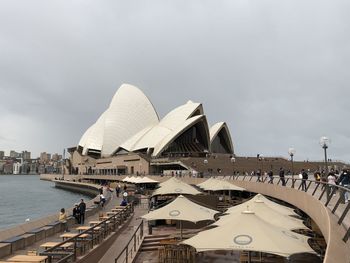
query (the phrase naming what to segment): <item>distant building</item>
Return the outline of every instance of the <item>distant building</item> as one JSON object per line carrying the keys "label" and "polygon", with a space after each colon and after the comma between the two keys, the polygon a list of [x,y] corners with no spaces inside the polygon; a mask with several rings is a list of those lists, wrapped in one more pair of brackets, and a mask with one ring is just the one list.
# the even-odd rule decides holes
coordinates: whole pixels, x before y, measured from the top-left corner
{"label": "distant building", "polygon": [[0,151],[0,160],[4,159],[5,153],[4,151]]}
{"label": "distant building", "polygon": [[40,155],[40,163],[43,164],[49,163],[49,162],[51,159],[51,155],[50,153],[42,152]]}
{"label": "distant building", "polygon": [[53,153],[51,160],[57,162],[55,161],[60,161],[62,159],[62,155],[60,155],[56,153],[54,155]]}
{"label": "distant building", "polygon": [[22,151],[21,156],[23,159],[24,160],[26,161],[31,159],[31,152],[26,151]]}
{"label": "distant building", "polygon": [[10,153],[10,157],[13,158],[20,158],[20,153],[17,152],[13,150],[11,150]]}
{"label": "distant building", "polygon": [[16,175],[21,173],[21,165],[22,167],[21,163],[17,162],[13,163],[13,174],[14,174]]}

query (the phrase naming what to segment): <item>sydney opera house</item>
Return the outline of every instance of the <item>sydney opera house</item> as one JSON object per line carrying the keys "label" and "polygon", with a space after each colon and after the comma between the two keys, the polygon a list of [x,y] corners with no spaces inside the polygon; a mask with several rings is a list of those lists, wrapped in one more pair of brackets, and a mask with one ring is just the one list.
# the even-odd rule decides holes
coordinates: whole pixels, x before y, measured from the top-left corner
{"label": "sydney opera house", "polygon": [[225,122],[219,122],[209,127],[202,104],[190,101],[174,109],[161,119],[153,105],[144,93],[136,87],[128,84],[123,84],[116,92],[109,106],[94,123],[85,131],[76,147],[68,148],[71,155],[69,169],[78,174],[152,174],[172,171],[195,172],[196,163],[205,164],[207,157],[213,154],[224,157],[226,161],[233,156],[234,151],[229,129]]}

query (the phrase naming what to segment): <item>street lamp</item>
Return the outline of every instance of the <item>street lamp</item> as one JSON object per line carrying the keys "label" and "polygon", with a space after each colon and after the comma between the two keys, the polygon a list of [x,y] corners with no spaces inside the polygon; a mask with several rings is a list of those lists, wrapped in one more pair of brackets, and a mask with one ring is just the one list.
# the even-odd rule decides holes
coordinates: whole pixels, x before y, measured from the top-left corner
{"label": "street lamp", "polygon": [[230,159],[231,162],[233,166],[233,175],[235,175],[234,166],[234,165],[236,161],[235,157],[233,155]]}
{"label": "street lamp", "polygon": [[[208,160],[206,159],[204,159],[203,162],[207,169]],[[208,168],[208,172],[209,174],[209,170]]]}
{"label": "street lamp", "polygon": [[289,148],[288,150],[288,154],[289,154],[291,158],[292,172],[292,188],[294,188],[294,167],[293,158],[295,154],[295,152],[296,152],[294,148]]}
{"label": "street lamp", "polygon": [[328,170],[327,157],[327,148],[328,148],[330,143],[330,139],[328,137],[324,136],[323,135],[320,139],[320,144],[323,149],[324,149],[325,165],[325,171],[326,175],[328,174]]}

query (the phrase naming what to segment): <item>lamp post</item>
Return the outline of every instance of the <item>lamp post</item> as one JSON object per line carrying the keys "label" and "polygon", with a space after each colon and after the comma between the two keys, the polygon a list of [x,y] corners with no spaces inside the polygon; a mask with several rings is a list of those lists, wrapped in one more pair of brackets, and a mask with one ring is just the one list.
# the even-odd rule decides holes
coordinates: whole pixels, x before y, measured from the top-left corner
{"label": "lamp post", "polygon": [[294,164],[293,160],[294,162],[293,158],[295,153],[296,152],[294,148],[289,148],[288,150],[288,154],[289,154],[291,158],[292,174],[292,188],[294,188]]}
{"label": "lamp post", "polygon": [[[207,168],[208,160],[206,159],[204,159],[203,162],[204,166],[205,164],[206,170]],[[209,174],[209,169],[208,172]]]}
{"label": "lamp post", "polygon": [[233,155],[230,159],[231,162],[233,166],[233,177],[235,174],[235,169],[234,171],[235,167],[235,164],[236,160],[234,156]]}
{"label": "lamp post", "polygon": [[324,156],[325,160],[324,158],[325,164],[325,171],[326,175],[328,174],[328,170],[327,155],[327,148],[329,147],[330,139],[328,137],[324,136],[323,135],[320,139],[320,144],[321,146],[324,150]]}

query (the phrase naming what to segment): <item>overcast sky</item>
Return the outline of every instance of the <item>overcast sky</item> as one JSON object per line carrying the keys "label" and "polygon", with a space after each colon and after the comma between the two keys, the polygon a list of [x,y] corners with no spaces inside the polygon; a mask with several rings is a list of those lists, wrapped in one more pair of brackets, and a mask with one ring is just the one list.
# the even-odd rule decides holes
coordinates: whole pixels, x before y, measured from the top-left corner
{"label": "overcast sky", "polygon": [[287,156],[288,147],[296,148],[296,159],[322,160],[323,153],[318,140],[324,134],[332,139],[329,149],[329,158],[350,161],[350,127],[349,123],[350,99],[350,1],[278,1],[219,0],[133,1],[99,1],[95,0],[65,1],[34,1],[0,0],[0,150],[29,150],[36,156],[43,151],[62,153],[64,147],[75,146],[84,132],[107,107],[112,97],[122,83],[129,83],[137,86],[149,97],[161,117],[169,111],[190,99],[202,103],[209,122],[226,121],[229,125],[237,156],[254,156],[258,153],[268,156]]}

